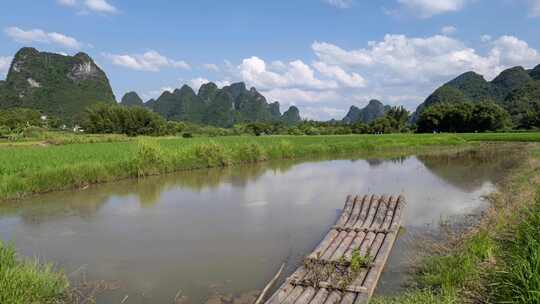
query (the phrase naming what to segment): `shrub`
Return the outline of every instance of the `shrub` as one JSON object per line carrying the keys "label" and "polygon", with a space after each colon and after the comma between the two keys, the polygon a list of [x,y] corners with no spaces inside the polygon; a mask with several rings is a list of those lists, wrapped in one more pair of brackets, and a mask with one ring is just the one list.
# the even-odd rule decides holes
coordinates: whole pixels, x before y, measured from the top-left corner
{"label": "shrub", "polygon": [[262,161],[267,159],[267,156],[265,151],[260,144],[254,143],[250,143],[246,144],[242,144],[238,149],[237,155],[236,159],[238,159],[242,162],[253,162]]}
{"label": "shrub", "polygon": [[63,302],[69,287],[68,281],[64,274],[60,272],[56,272],[50,264],[42,265],[36,261],[32,262],[18,259],[15,251],[12,246],[7,246],[0,241],[0,303],[9,304],[43,303],[43,304]]}
{"label": "shrub", "polygon": [[142,176],[160,173],[162,166],[164,162],[164,156],[160,146],[158,142],[154,140],[144,138],[137,141],[137,150],[135,162],[137,171],[137,176]]}
{"label": "shrub", "polygon": [[228,151],[221,145],[219,145],[212,141],[211,142],[196,145],[194,149],[194,154],[197,160],[201,162],[203,166],[208,167],[223,167],[228,165],[232,162]]}

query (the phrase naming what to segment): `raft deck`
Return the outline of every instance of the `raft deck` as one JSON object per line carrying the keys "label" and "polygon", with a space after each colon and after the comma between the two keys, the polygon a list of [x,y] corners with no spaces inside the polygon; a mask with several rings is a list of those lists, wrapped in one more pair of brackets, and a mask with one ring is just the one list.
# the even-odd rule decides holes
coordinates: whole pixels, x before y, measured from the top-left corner
{"label": "raft deck", "polygon": [[305,258],[304,264],[297,269],[270,298],[266,304],[331,304],[335,303],[348,304],[359,304],[368,303],[374,291],[397,236],[401,223],[405,201],[403,196],[366,196],[348,196],[343,210],[338,220],[325,237],[311,254]]}

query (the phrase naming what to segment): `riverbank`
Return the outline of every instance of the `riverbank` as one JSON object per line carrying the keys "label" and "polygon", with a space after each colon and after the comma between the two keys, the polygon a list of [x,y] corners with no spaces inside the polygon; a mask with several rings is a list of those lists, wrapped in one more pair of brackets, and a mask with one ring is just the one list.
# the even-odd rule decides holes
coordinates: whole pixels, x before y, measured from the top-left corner
{"label": "riverbank", "polygon": [[0,149],[0,200],[19,199],[32,194],[61,190],[86,187],[92,184],[173,172],[177,171],[226,166],[270,160],[289,159],[321,155],[356,154],[360,156],[372,153],[399,153],[406,154],[429,151],[434,148],[445,148],[469,145],[471,144],[459,136],[448,134],[427,135],[398,134],[394,135],[300,136],[277,136],[255,137],[249,136],[206,138],[140,138],[136,140],[124,142],[72,144],[64,145],[9,147]]}
{"label": "riverbank", "polygon": [[418,261],[413,276],[413,287],[404,294],[393,297],[380,297],[372,300],[376,304],[411,303],[540,303],[540,233],[538,229],[540,225],[540,199],[539,195],[540,183],[540,147],[536,145],[527,152],[527,156],[521,165],[513,170],[507,179],[501,182],[497,192],[489,196],[491,207],[483,216],[478,224],[457,235],[449,235],[445,243],[426,247],[431,249],[428,254]]}

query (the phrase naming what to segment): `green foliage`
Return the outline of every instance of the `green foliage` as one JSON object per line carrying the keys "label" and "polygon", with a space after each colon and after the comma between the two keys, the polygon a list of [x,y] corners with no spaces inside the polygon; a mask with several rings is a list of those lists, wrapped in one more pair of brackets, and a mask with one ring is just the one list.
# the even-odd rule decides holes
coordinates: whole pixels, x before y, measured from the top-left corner
{"label": "green foliage", "polygon": [[135,158],[135,163],[137,167],[137,176],[139,177],[147,175],[151,175],[160,173],[161,166],[164,160],[163,152],[158,142],[154,140],[146,138],[142,138],[137,141],[137,150]]}
{"label": "green foliage", "polygon": [[362,256],[360,253],[359,249],[355,249],[352,253],[350,265],[351,270],[353,273],[357,273],[363,268],[368,267],[372,260],[372,257],[368,255],[369,256]]}
{"label": "green foliage", "polygon": [[441,103],[430,107],[421,114],[417,124],[417,132],[480,132],[501,130],[508,127],[510,123],[509,114],[499,106],[493,103],[477,103],[475,104],[466,102],[464,103]]}
{"label": "green foliage", "polygon": [[14,131],[18,129],[22,129],[29,126],[43,126],[44,122],[41,120],[41,116],[40,112],[31,109],[19,108],[10,108],[12,109],[0,110],[0,125]]}
{"label": "green foliage", "polygon": [[147,109],[140,107],[126,107],[114,105],[98,104],[86,109],[86,116],[82,124],[83,129],[87,132],[92,133],[108,133],[125,134],[129,136],[144,135],[164,135],[168,132],[175,134],[180,126],[174,125],[167,125],[163,119],[158,115]]}
{"label": "green foliage", "polygon": [[198,162],[202,163],[206,167],[223,167],[228,166],[232,162],[230,153],[224,146],[220,145],[213,141],[209,141],[209,142],[201,144],[196,145],[194,151],[194,156]]}
{"label": "green foliage", "polygon": [[43,265],[35,261],[33,262],[20,260],[12,246],[6,246],[0,239],[0,303],[6,304],[51,303],[60,303],[64,301],[69,287],[68,281],[64,274],[55,271],[50,264]]}
{"label": "green foliage", "polygon": [[490,284],[493,298],[496,303],[540,303],[540,198],[531,210],[527,210],[522,216],[523,220],[514,230],[514,234],[506,238],[501,238],[502,256],[502,264],[492,278],[493,284]]}
{"label": "green foliage", "polygon": [[538,69],[527,71],[521,67],[513,67],[502,72],[494,79],[488,83],[482,76],[472,72],[468,72],[461,75],[440,87],[425,100],[425,102],[418,107],[413,120],[417,121],[423,112],[432,106],[441,103],[475,103],[494,102],[505,108],[511,113],[514,118],[514,122],[520,121],[521,116],[515,117],[518,113],[522,113],[529,107],[521,108],[512,103],[521,100],[516,96],[512,97],[516,90],[521,91],[520,95],[528,95],[531,91],[531,87],[524,88],[538,75]]}
{"label": "green foliage", "polygon": [[386,111],[385,116],[390,122],[391,127],[393,132],[401,132],[408,131],[407,127],[409,121],[410,115],[409,111],[402,106],[396,106],[390,108]]}
{"label": "green foliage", "polygon": [[509,94],[506,99],[507,108],[512,116],[512,117],[518,128],[527,129],[540,128],[540,81],[536,80],[537,81],[531,81],[521,88],[514,91]]}

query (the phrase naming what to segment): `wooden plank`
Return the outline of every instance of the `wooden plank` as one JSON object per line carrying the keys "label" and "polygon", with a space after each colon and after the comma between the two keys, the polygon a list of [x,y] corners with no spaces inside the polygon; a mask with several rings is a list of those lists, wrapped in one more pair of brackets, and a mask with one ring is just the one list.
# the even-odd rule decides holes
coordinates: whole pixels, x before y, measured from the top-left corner
{"label": "wooden plank", "polygon": [[347,222],[350,216],[355,198],[349,195],[347,198],[344,208],[343,207],[342,213],[335,225],[338,226],[344,226]]}
{"label": "wooden plank", "polygon": [[375,195],[371,195],[369,202],[366,202],[361,212],[358,220],[353,227],[356,228],[361,228],[368,215],[369,210],[371,210],[371,206],[374,202],[376,198],[376,196]]}
{"label": "wooden plank", "polygon": [[282,285],[273,295],[266,303],[269,304],[278,304],[285,300],[288,296],[293,290],[295,286],[290,283],[291,280],[299,280],[304,278],[308,271],[304,266],[300,266]]}
{"label": "wooden plank", "polygon": [[392,201],[392,196],[388,197],[386,196],[382,196],[376,213],[373,221],[370,227],[373,230],[379,230],[381,227],[383,222],[386,215],[386,211],[388,210],[389,202],[391,199]]}
{"label": "wooden plank", "polygon": [[[295,286],[295,287],[292,291],[285,299],[281,304],[294,304],[303,292],[304,291],[304,287],[302,286]],[[298,303],[301,304],[305,304],[303,303]]]}
{"label": "wooden plank", "polygon": [[341,244],[343,240],[344,240],[348,233],[345,231],[341,231],[328,248],[322,256],[321,259],[324,260],[330,260],[336,250]]}
{"label": "wooden plank", "polygon": [[358,233],[354,231],[350,231],[343,240],[330,259],[333,262],[337,262],[343,259],[343,260],[348,261],[346,258],[345,254],[347,250],[351,247],[351,245],[357,234]]}
{"label": "wooden plank", "polygon": [[361,226],[361,228],[368,228],[370,227],[376,212],[378,208],[379,202],[379,197],[375,195],[373,195],[372,198],[372,204],[371,202],[370,208],[365,219],[364,220]]}
{"label": "wooden plank", "polygon": [[396,205],[398,198],[391,197],[390,203],[388,208],[384,219],[382,224],[381,229],[387,230],[389,229],[393,219],[396,207]]}
{"label": "wooden plank", "polygon": [[308,257],[309,258],[307,259],[316,260],[320,259],[327,249],[333,242],[335,238],[336,238],[339,234],[338,230],[332,229],[321,242],[317,247]]}
{"label": "wooden plank", "polygon": [[320,288],[313,299],[311,300],[310,304],[324,304],[324,303],[328,297],[329,293],[329,291],[325,288]]}
{"label": "wooden plank", "polygon": [[269,291],[275,284],[281,275],[284,269],[286,264],[284,263],[283,263],[276,274],[274,276],[265,287],[258,297],[254,304],[262,304],[264,299],[265,299],[267,294]]}
{"label": "wooden plank", "polygon": [[310,303],[316,292],[315,288],[310,286],[310,287],[305,288],[303,292],[298,298],[295,303],[300,304],[305,304]]}
{"label": "wooden plank", "polygon": [[356,235],[349,247],[346,251],[344,255],[344,259],[347,261],[350,261],[352,257],[353,251],[358,248],[360,248],[361,245],[365,238],[367,234],[366,232],[362,231],[357,233],[356,234]]}
{"label": "wooden plank", "polygon": [[337,291],[332,291],[324,303],[325,304],[334,304],[339,303],[339,302],[341,298],[341,293]]}
{"label": "wooden plank", "polygon": [[[372,195],[371,197],[365,196],[361,198],[348,196],[345,206],[340,217],[334,226],[311,254],[307,257],[305,262],[274,294],[266,303],[271,304],[287,304],[291,303],[302,304],[366,304],[373,293],[397,236],[402,219],[405,203],[403,196],[380,196]],[[338,281],[342,280],[342,271],[350,272],[349,263],[355,250],[362,256],[372,258],[372,263],[364,267],[360,271],[348,286],[342,286]]]}
{"label": "wooden plank", "polygon": [[[339,231],[332,229],[319,244],[317,247],[307,258],[313,260],[317,260],[321,258],[324,254],[328,248],[334,242],[335,238],[339,235]],[[354,201],[357,200],[357,196],[353,197],[348,194],[345,205],[340,216],[335,225],[336,226],[344,226],[347,222],[354,206]]]}
{"label": "wooden plank", "polygon": [[343,296],[343,297],[340,303],[341,304],[353,304],[354,302],[356,297],[356,293],[348,292]]}
{"label": "wooden plank", "polygon": [[375,289],[383,269],[389,256],[398,234],[398,230],[402,220],[401,214],[405,204],[404,198],[401,195],[398,200],[396,211],[393,218],[394,222],[391,224],[397,228],[393,231],[389,232],[386,236],[384,241],[374,262],[374,266],[368,274],[364,283],[368,290],[368,297],[371,297]]}
{"label": "wooden plank", "polygon": [[368,195],[364,195],[361,200],[358,196],[355,202],[355,205],[353,209],[350,217],[348,221],[344,226],[346,227],[350,227],[354,226],[354,225],[358,219],[361,211],[366,200],[367,196]]}

